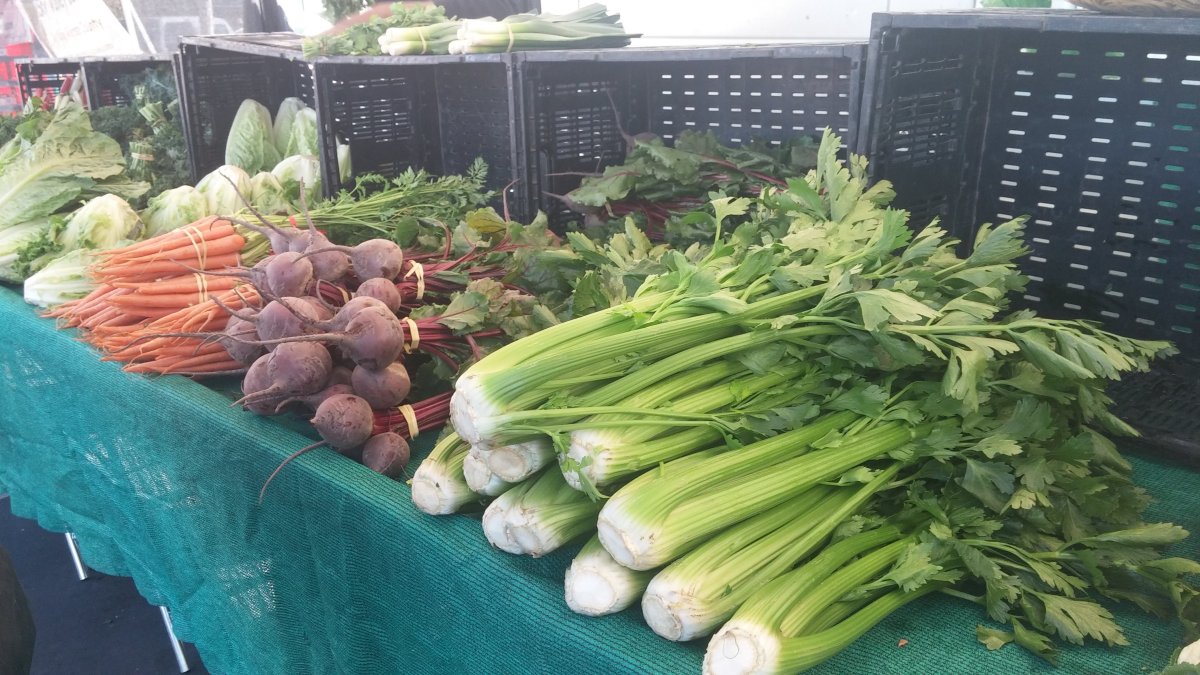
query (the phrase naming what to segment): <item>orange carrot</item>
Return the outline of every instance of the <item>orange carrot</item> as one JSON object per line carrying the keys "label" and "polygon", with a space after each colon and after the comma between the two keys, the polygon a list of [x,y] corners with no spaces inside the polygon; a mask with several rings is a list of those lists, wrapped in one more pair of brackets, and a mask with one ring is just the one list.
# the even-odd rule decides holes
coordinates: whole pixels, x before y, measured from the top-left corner
{"label": "orange carrot", "polygon": [[215,216],[208,216],[190,225],[122,248],[105,251],[97,255],[108,257],[129,255],[135,252],[152,252],[164,250],[181,242],[189,242],[188,233],[194,238],[198,235],[206,238],[211,231],[220,229],[222,225],[230,227],[229,221],[221,221]]}
{"label": "orange carrot", "polygon": [[[153,262],[106,267],[95,270],[95,274],[100,277],[122,277],[124,282],[141,281],[143,277],[150,276],[149,280],[176,275],[188,272],[187,267],[199,268],[201,261],[194,257],[181,258]],[[210,256],[204,261],[206,270],[219,270],[224,267],[237,267],[240,263],[240,258],[237,252],[222,255]]]}
{"label": "orange carrot", "polygon": [[228,354],[222,349],[220,353],[212,353],[191,357],[185,357],[184,360],[175,362],[162,371],[165,374],[173,371],[216,363],[225,362],[231,360]]}
{"label": "orange carrot", "polygon": [[241,282],[237,279],[225,277],[208,276],[196,273],[190,273],[185,276],[166,278],[160,281],[145,283],[114,282],[113,286],[132,290],[140,294],[203,293],[206,300],[209,292],[223,291],[232,289]]}
{"label": "orange carrot", "polygon": [[112,298],[110,304],[117,307],[126,308],[158,309],[169,308],[178,309],[198,305],[206,301],[207,296],[201,296],[196,293],[150,294],[133,293]]}
{"label": "orange carrot", "polygon": [[139,256],[119,258],[103,265],[105,267],[151,262],[183,257],[196,258],[205,258],[239,251],[245,246],[245,239],[229,228],[229,234],[221,238],[187,243],[183,245],[164,251]]}

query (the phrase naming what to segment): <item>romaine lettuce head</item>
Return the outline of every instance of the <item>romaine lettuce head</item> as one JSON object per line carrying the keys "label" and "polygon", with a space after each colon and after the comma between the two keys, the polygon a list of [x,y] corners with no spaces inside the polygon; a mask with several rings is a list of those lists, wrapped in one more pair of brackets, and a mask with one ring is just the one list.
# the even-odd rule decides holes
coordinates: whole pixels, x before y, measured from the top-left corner
{"label": "romaine lettuce head", "polygon": [[95,198],[89,201],[69,216],[62,231],[56,236],[57,243],[63,246],[63,250],[68,252],[81,249],[101,250],[111,248],[118,242],[124,240],[141,238],[144,228],[137,214],[126,201],[115,195],[110,194]]}
{"label": "romaine lettuce head", "polygon": [[231,165],[224,165],[206,176],[197,184],[196,189],[206,197],[209,215],[231,215],[243,209],[244,205],[238,195],[238,191],[249,200],[251,190],[251,180],[249,175],[239,167]]}
{"label": "romaine lettuce head", "polygon": [[266,107],[250,98],[242,102],[234,119],[227,138],[225,156],[225,164],[237,166],[248,172],[257,172],[274,165],[269,160],[279,158],[278,150],[274,146],[274,132],[270,114]]}
{"label": "romaine lettuce head", "polygon": [[294,119],[297,113],[308,107],[301,99],[294,97],[288,97],[282,101],[276,114],[274,122],[274,139],[275,145],[281,157],[285,155],[290,138]]}
{"label": "romaine lettuce head", "polygon": [[27,275],[17,271],[17,263],[23,247],[46,236],[49,232],[52,223],[48,217],[38,220],[13,226],[0,231],[0,280],[15,282],[23,281]]}
{"label": "romaine lettuce head", "polygon": [[251,179],[250,200],[255,209],[265,214],[287,214],[290,210],[283,186],[274,174],[266,172],[260,172]]}
{"label": "romaine lettuce head", "polygon": [[319,139],[316,110],[306,108],[296,113],[291,127],[288,144],[282,156],[287,157],[297,155],[319,155]]}
{"label": "romaine lettuce head", "polygon": [[295,205],[299,204],[300,183],[303,182],[307,204],[311,207],[321,195],[321,186],[320,165],[317,157],[310,155],[296,155],[283,160],[271,171],[279,180],[289,202]]}
{"label": "romaine lettuce head", "polygon": [[79,249],[68,253],[56,259],[26,280],[24,287],[24,298],[27,303],[43,307],[60,304],[72,300],[82,298],[89,294],[98,284],[87,277],[86,270],[92,261],[87,250]]}
{"label": "romaine lettuce head", "polygon": [[209,215],[207,197],[194,187],[184,185],[161,193],[149,200],[147,208],[140,213],[140,217],[146,228],[146,238],[150,238],[196,222]]}

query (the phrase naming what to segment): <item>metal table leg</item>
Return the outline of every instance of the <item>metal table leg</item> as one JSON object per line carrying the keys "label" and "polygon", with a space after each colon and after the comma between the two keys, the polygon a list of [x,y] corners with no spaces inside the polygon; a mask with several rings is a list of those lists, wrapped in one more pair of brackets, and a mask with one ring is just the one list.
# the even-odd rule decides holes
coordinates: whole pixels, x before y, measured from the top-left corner
{"label": "metal table leg", "polygon": [[89,576],[89,570],[83,562],[79,551],[77,541],[72,533],[68,532],[65,535],[72,558],[80,581],[86,580]]}
{"label": "metal table leg", "polygon": [[169,611],[165,606],[159,606],[171,643],[180,672],[185,673],[189,671],[190,667],[183,651],[182,644],[176,637],[173,631],[173,626]]}

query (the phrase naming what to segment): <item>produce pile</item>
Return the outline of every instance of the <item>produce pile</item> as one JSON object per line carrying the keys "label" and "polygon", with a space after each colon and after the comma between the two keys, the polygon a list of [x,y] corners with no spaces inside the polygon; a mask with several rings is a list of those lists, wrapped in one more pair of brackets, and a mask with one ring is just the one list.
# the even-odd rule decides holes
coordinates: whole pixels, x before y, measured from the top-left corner
{"label": "produce pile", "polygon": [[[387,18],[375,16],[364,22],[353,25],[337,35],[302,38],[302,51],[305,59],[328,55],[379,55],[383,53],[380,47],[380,38],[390,29],[432,25],[447,21],[444,7],[431,5],[417,5],[409,8],[402,3],[395,3],[390,6],[391,14]],[[327,16],[334,22],[368,7],[359,0],[326,0]]]}
{"label": "produce pile", "polygon": [[645,241],[639,263],[601,266],[576,279],[573,304],[587,294],[600,311],[559,323],[484,356],[458,376],[450,408],[452,427],[413,476],[413,501],[428,514],[447,514],[484,501],[483,534],[500,551],[541,556],[579,538],[588,540],[566,575],[566,600],[577,613],[604,616],[639,602],[649,627],[670,640],[709,639],[704,673],[798,673],[831,657],[896,609],[933,591],[980,605],[979,640],[992,650],[1011,642],[1053,662],[1060,642],[1128,644],[1100,599],[1128,601],[1196,631],[1196,589],[1185,577],[1200,572],[1200,563],[1161,554],[1188,533],[1169,523],[1145,523],[1140,515],[1150,500],[1109,438],[1136,433],[1108,411],[1103,383],[1174,352],[1168,343],[1127,339],[1087,322],[1044,319],[1029,310],[1009,311],[1008,296],[1025,285],[1014,261],[1025,253],[1022,219],[982,227],[965,259],[935,222],[913,234],[905,212],[887,208],[893,194],[886,182],[867,187],[865,159],[837,160],[840,139],[826,132],[812,172],[752,199],[721,197],[685,218],[714,232],[712,245],[652,249],[635,227],[605,247],[576,240],[578,256],[616,262],[631,241]]}
{"label": "produce pile", "polygon": [[27,287],[28,297],[49,303],[71,298],[70,291],[60,293],[56,280],[70,276],[88,250],[99,250],[142,237],[146,232],[129,201],[138,199],[151,188],[148,182],[131,180],[119,143],[92,128],[87,112],[68,98],[61,98],[55,111],[32,110],[18,128],[18,134],[0,148],[0,280],[21,281],[33,277]]}
{"label": "produce pile", "polygon": [[305,58],[323,55],[376,55],[467,54],[559,49],[583,49],[627,46],[636,35],[626,33],[620,22],[619,14],[610,15],[604,4],[594,3],[567,14],[516,14],[497,20],[493,18],[458,20],[446,17],[444,7],[423,7],[407,8],[401,4],[391,5],[392,14],[389,18],[372,17],[369,21],[352,26],[340,35],[303,39],[302,47]]}
{"label": "produce pile", "polygon": [[[650,132],[633,136],[621,130],[627,144],[626,160],[621,164],[607,167],[602,174],[584,176],[578,187],[563,195],[549,194],[583,217],[583,227],[590,228],[607,225],[623,228],[624,218],[629,216],[652,237],[665,239],[677,247],[685,248],[692,243],[712,240],[714,233],[703,218],[687,216],[715,196],[736,197],[757,197],[765,186],[785,188],[788,180],[802,176],[816,164],[816,146],[809,137],[800,136],[773,147],[758,138],[742,148],[727,147],[711,132],[682,131],[672,148],[665,146],[660,138]],[[753,218],[753,210],[725,224],[730,228]]]}

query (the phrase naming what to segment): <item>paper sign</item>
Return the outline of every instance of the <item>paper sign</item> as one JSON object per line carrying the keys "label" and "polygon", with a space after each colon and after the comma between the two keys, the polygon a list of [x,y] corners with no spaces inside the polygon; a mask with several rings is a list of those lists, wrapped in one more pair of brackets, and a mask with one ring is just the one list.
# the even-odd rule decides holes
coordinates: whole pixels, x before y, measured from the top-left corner
{"label": "paper sign", "polygon": [[48,53],[59,58],[132,54],[141,53],[137,40],[125,29],[102,0],[16,0],[27,22]]}

